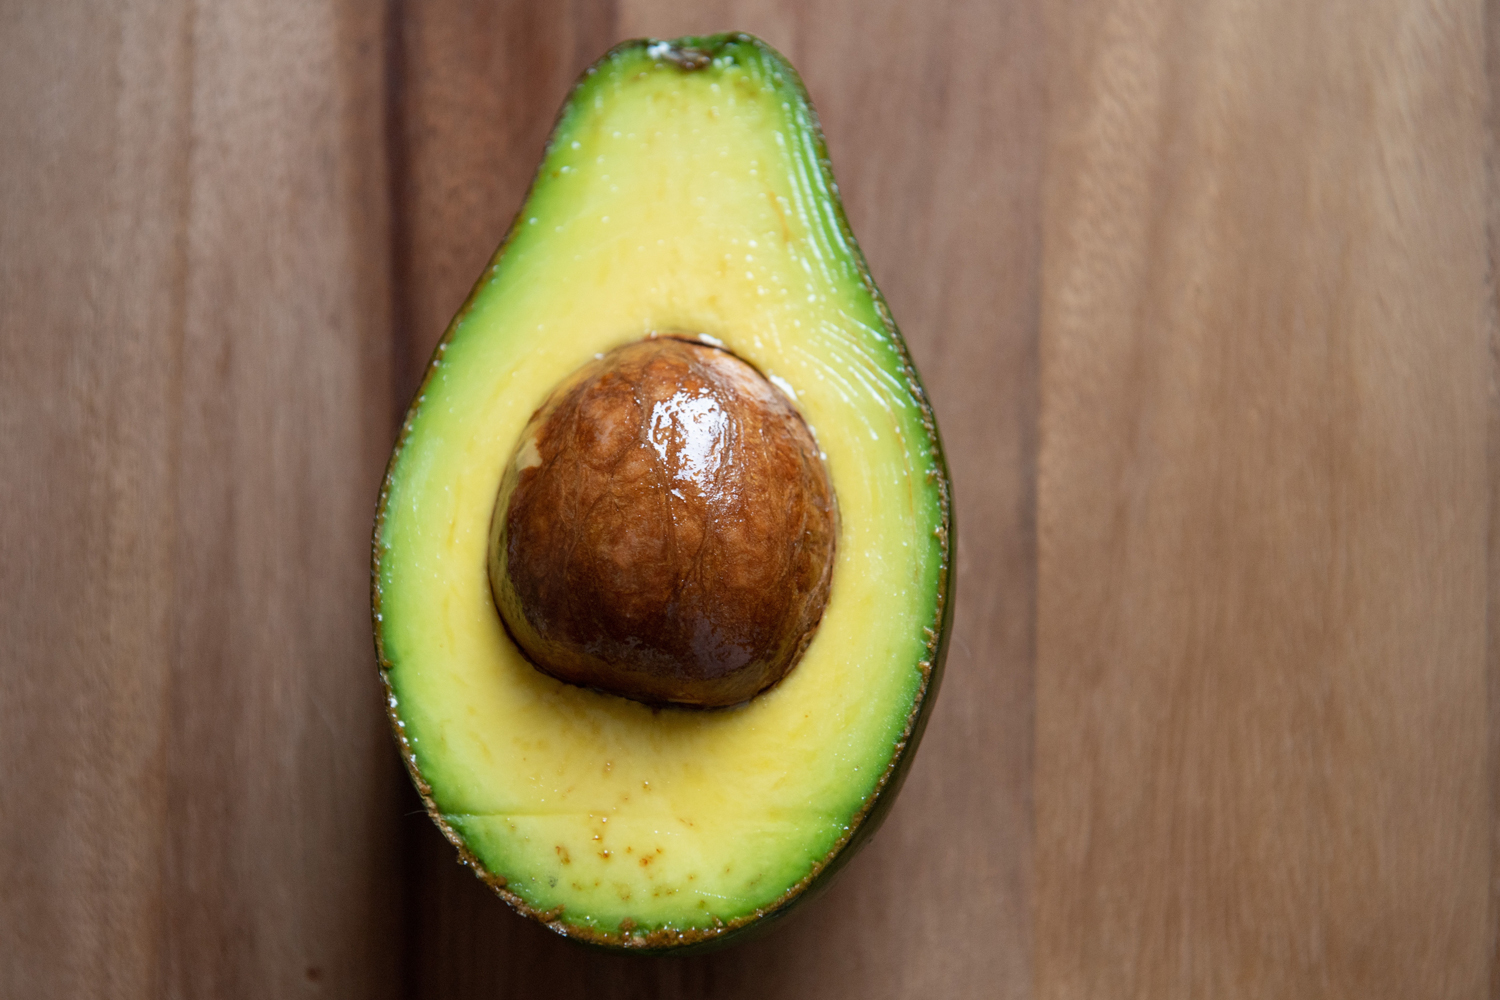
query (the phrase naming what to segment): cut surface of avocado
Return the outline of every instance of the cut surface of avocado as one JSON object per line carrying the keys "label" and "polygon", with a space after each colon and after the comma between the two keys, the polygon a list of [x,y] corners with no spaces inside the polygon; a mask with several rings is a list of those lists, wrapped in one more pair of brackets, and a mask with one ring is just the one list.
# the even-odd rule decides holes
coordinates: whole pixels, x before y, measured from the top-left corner
{"label": "cut surface of avocado", "polygon": [[[743,34],[619,45],[584,75],[566,102],[531,191],[505,241],[437,350],[390,463],[378,510],[374,548],[374,628],[390,713],[409,769],[434,817],[468,862],[517,909],[572,937],[613,947],[664,949],[717,941],[766,922],[821,886],[881,819],[912,756],[940,677],[952,607],[950,491],[934,419],[900,337],[869,277],[838,200],[815,116],[791,67],[764,44]],[[562,682],[535,669],[508,636],[493,601],[485,563],[496,492],[528,420],[557,385],[600,354],[653,335],[693,336],[745,359],[791,398],[821,449],[842,518],[823,621],[800,661],[777,685],[741,705],[710,711],[653,707]]]}

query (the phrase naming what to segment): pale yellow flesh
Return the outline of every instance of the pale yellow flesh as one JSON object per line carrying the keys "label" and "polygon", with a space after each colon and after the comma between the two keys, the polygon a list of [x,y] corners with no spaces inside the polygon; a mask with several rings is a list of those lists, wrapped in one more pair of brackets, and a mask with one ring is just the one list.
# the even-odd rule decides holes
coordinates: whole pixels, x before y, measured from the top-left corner
{"label": "pale yellow flesh", "polygon": [[[718,67],[689,75],[639,58],[588,82],[565,119],[514,238],[438,360],[392,475],[380,538],[380,627],[400,728],[439,809],[481,861],[538,911],[563,906],[562,919],[612,932],[626,919],[641,927],[701,928],[772,904],[829,852],[887,768],[921,682],[942,557],[930,438],[892,342],[830,213],[793,91],[761,65]],[[657,331],[704,333],[755,365],[791,394],[825,453],[843,521],[830,601],[816,637],[802,661],[777,688],[736,709],[708,712],[661,710],[562,684],[531,668],[504,633],[486,580],[486,542],[497,489],[525,422],[556,384],[593,355]]]}

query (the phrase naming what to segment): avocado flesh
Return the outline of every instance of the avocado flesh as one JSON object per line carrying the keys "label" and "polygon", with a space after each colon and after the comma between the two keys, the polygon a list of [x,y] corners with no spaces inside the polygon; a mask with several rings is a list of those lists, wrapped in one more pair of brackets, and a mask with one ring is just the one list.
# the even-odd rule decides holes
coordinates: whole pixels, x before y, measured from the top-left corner
{"label": "avocado flesh", "polygon": [[[892,796],[932,700],[950,618],[948,482],[935,425],[903,346],[846,227],[813,112],[793,71],[775,52],[746,35],[620,45],[586,74],[565,105],[534,185],[505,243],[439,346],[387,472],[375,538],[375,628],[391,713],[412,775],[444,831],[511,903],[567,934],[604,944],[657,947],[712,938],[779,911],[839,864]],[[742,706],[717,711],[661,710],[559,682],[531,667],[503,630],[486,577],[486,548],[497,488],[524,425],[554,387],[594,356],[653,333],[699,334],[755,365],[793,399],[823,450],[843,520],[829,598],[816,638],[783,682]]]}

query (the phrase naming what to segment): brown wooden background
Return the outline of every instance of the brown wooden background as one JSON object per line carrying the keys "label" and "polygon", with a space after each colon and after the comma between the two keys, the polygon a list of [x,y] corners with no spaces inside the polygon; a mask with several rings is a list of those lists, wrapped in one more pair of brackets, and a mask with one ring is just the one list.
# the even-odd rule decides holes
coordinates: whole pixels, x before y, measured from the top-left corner
{"label": "brown wooden background", "polygon": [[[1496,997],[1497,587],[1500,579],[1492,161],[1500,10],[1479,0],[931,0],[922,4],[844,0],[500,0],[133,0],[109,3],[0,1],[0,997]],[[380,712],[367,617],[367,536],[383,459],[427,353],[509,223],[570,79],[616,39],[731,28],[761,33],[799,66],[820,112],[853,225],[927,380],[950,449],[960,513],[958,631],[934,723],[890,822],[832,892],[771,938],[703,959],[641,960],[586,953],[514,917],[458,865],[407,787]]]}

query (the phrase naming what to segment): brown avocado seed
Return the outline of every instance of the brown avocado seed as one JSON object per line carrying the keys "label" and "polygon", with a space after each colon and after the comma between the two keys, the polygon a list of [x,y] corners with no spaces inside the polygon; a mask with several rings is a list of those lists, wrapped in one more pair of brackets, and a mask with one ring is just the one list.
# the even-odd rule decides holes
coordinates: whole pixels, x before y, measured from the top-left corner
{"label": "brown avocado seed", "polygon": [[827,601],[837,530],[836,504],[818,449],[807,427],[785,396],[752,367],[724,350],[664,336],[620,347],[578,370],[534,413],[504,474],[491,530],[488,567],[494,599],[507,629],[535,666],[556,678],[647,703],[713,707],[742,703],[776,682],[794,665],[811,639]]}

